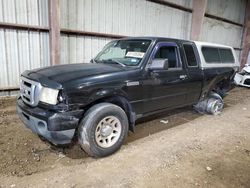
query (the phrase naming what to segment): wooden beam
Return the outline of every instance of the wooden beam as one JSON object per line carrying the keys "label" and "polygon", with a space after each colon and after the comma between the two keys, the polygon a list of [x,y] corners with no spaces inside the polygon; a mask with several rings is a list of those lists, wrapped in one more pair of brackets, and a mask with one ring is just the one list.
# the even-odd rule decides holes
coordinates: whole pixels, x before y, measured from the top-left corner
{"label": "wooden beam", "polygon": [[200,37],[202,29],[204,17],[206,9],[207,1],[208,0],[193,0],[193,11],[192,16],[191,33],[191,39],[194,40],[200,40]]}
{"label": "wooden beam", "polygon": [[4,22],[0,22],[0,28],[7,29],[23,30],[30,31],[45,32],[49,32],[49,28],[47,27],[38,26],[32,25],[20,24],[10,23]]}
{"label": "wooden beam", "polygon": [[236,50],[241,51],[242,49],[243,48],[233,47],[235,51]]}
{"label": "wooden beam", "polygon": [[51,65],[56,65],[60,64],[60,11],[59,0],[50,0],[49,3],[49,12],[50,30],[50,55]]}
{"label": "wooden beam", "polygon": [[13,91],[18,91],[20,88],[17,86],[13,87],[2,87],[0,88],[0,92]]}
{"label": "wooden beam", "polygon": [[[244,67],[246,63],[250,63],[250,0],[248,0],[247,7],[246,6],[245,20],[245,24],[242,42],[242,47],[241,64],[241,68],[243,68]],[[246,61],[249,59],[249,62]]]}
{"label": "wooden beam", "polygon": [[225,22],[231,24],[236,25],[240,27],[243,27],[244,25],[240,23],[235,22],[231,20],[217,16],[206,13],[205,12],[205,17],[211,18],[217,20]]}
{"label": "wooden beam", "polygon": [[63,28],[62,27],[61,32],[62,34],[71,35],[89,36],[96,37],[111,38],[115,39],[116,38],[121,38],[128,37],[124,35],[108,34],[106,33],[92,32],[85,31],[75,30]]}
{"label": "wooden beam", "polygon": [[[113,34],[105,33],[94,32],[86,31],[75,30],[71,29],[63,28],[59,32],[63,34],[74,35],[89,36],[107,38],[123,38],[128,36],[122,35]],[[50,32],[53,30],[48,27],[36,26],[32,25],[18,24],[12,23],[8,23],[0,22],[0,28],[6,29],[21,30],[29,31],[46,32]]]}
{"label": "wooden beam", "polygon": [[147,1],[159,4],[173,8],[184,11],[192,13],[192,9],[187,7],[183,6],[170,2],[162,0],[147,0]]}

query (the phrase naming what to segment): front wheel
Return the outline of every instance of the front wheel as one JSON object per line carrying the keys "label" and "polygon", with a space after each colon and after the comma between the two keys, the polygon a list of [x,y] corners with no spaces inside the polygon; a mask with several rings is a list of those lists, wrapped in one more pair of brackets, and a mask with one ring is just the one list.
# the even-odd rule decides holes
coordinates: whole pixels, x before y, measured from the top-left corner
{"label": "front wheel", "polygon": [[83,150],[91,156],[98,157],[102,157],[107,156],[113,153],[119,149],[125,140],[128,133],[128,119],[126,113],[120,107],[110,103],[102,103],[95,105],[88,110],[85,115],[79,126],[78,137],[79,142]]}

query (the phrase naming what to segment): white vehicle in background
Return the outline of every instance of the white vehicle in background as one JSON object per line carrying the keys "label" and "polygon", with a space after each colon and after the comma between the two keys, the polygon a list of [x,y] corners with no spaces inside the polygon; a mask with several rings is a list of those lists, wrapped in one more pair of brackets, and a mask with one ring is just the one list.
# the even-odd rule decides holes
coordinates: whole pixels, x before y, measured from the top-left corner
{"label": "white vehicle in background", "polygon": [[238,74],[237,72],[234,78],[234,80],[237,86],[238,85],[248,87],[250,87],[250,66],[248,63]]}

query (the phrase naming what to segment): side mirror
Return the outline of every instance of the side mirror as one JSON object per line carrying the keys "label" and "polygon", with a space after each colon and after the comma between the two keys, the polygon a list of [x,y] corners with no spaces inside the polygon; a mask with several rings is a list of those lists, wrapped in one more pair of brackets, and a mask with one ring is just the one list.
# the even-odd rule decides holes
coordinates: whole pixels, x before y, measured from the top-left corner
{"label": "side mirror", "polygon": [[92,60],[91,58],[90,63],[96,63],[93,58]]}
{"label": "side mirror", "polygon": [[153,59],[149,67],[147,68],[150,70],[167,70],[169,67],[168,59]]}

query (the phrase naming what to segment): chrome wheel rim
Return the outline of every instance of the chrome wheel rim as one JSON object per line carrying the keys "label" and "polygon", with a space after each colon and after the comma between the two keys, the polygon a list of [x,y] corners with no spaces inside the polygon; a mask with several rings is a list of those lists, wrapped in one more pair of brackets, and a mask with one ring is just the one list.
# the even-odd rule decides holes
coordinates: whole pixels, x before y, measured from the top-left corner
{"label": "chrome wheel rim", "polygon": [[120,137],[121,133],[121,129],[122,129],[120,120],[114,116],[108,116],[104,118],[98,123],[98,124],[95,131],[95,138],[97,145],[103,148],[107,148],[112,146],[117,142]]}
{"label": "chrome wheel rim", "polygon": [[220,113],[221,113],[221,112],[223,108],[223,103],[218,100],[217,100],[214,105],[213,108],[213,113],[216,115]]}

